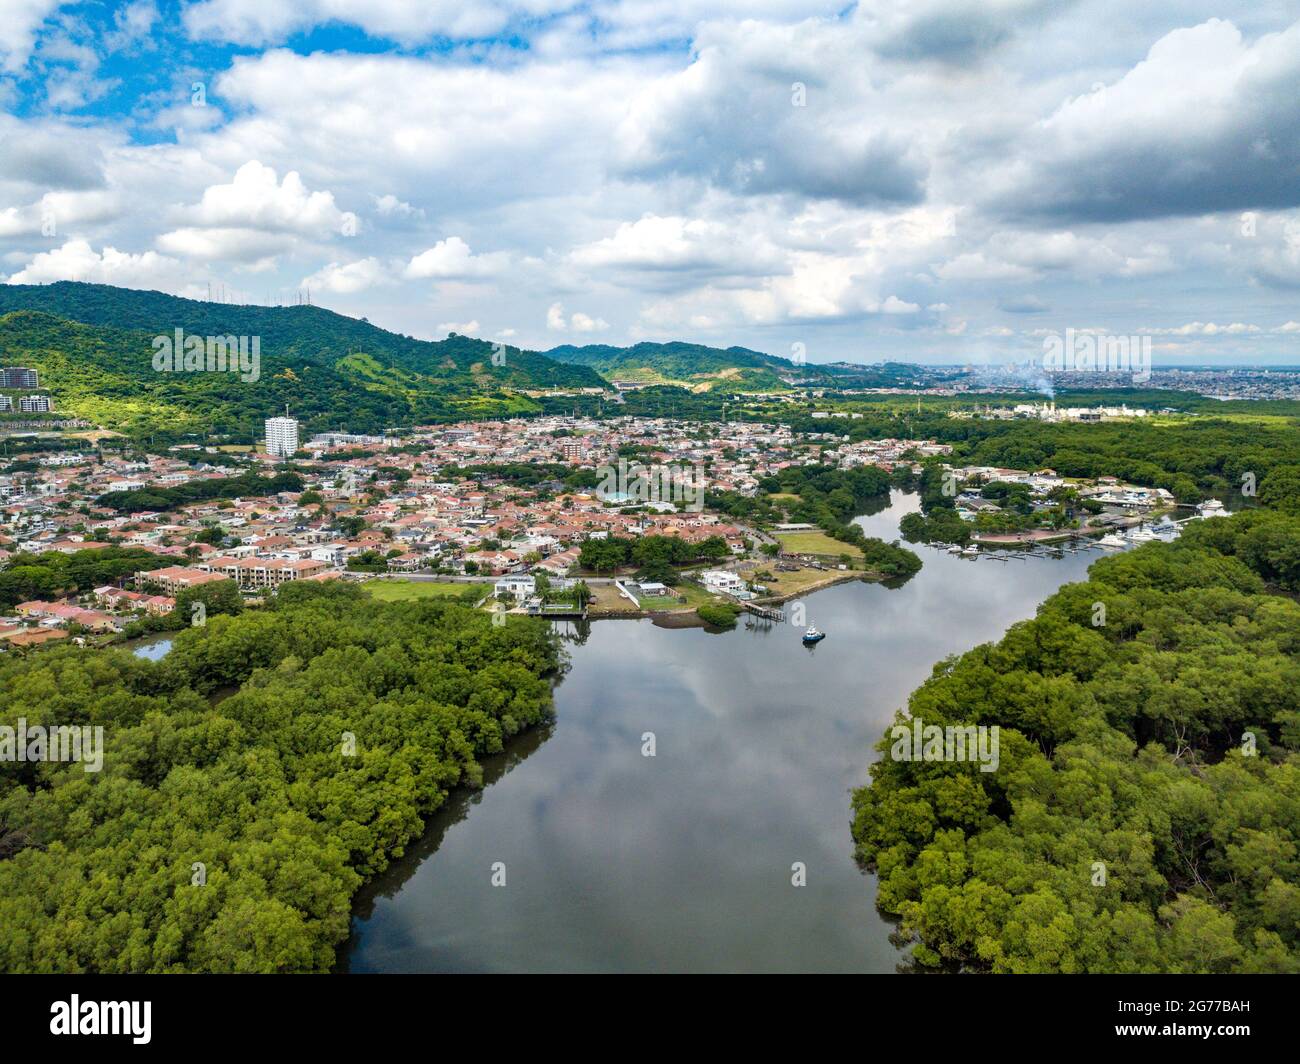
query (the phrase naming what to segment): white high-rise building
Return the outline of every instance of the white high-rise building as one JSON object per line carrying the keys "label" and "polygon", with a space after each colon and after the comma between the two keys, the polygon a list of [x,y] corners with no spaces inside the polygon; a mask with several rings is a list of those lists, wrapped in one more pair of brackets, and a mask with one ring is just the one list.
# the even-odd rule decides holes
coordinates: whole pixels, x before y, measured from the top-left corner
{"label": "white high-rise building", "polygon": [[296,419],[285,416],[265,419],[266,453],[271,456],[282,457],[292,456],[299,448],[298,423]]}

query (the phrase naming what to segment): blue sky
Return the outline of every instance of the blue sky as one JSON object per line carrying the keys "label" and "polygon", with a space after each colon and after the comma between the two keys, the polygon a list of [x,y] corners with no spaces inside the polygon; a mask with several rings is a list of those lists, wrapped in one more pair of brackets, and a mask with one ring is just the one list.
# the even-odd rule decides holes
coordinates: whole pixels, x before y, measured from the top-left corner
{"label": "blue sky", "polygon": [[799,343],[810,360],[1001,362],[1040,355],[1044,336],[1070,329],[1153,335],[1156,363],[1300,364],[1300,11],[1297,4],[1094,0],[934,0],[845,4],[805,0],[489,0],[483,3],[403,0],[215,0],[61,4],[54,0],[0,0],[0,276],[15,284],[77,279],[260,302],[291,302],[309,288],[314,302],[425,338],[455,330],[543,350],[556,344],[681,339],[789,354]]}

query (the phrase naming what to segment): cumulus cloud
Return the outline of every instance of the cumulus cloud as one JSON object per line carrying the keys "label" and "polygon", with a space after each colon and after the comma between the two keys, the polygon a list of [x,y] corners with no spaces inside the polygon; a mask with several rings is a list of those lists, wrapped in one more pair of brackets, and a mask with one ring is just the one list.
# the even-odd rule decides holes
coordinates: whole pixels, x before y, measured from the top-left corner
{"label": "cumulus cloud", "polygon": [[[0,30],[0,64],[23,62],[22,73],[0,80],[0,257],[7,269],[146,274],[158,262],[256,277],[259,294],[308,286],[402,332],[427,332],[431,286],[442,318],[516,323],[522,347],[602,332],[612,343],[647,334],[784,350],[793,329],[822,357],[963,359],[971,348],[1014,347],[1007,315],[1052,313],[1077,322],[1105,307],[1112,331],[1162,328],[1168,340],[1219,353],[1264,348],[1247,323],[1289,322],[1300,275],[1299,26],[1280,6],[1228,6],[1236,21],[1207,20],[1210,4],[1151,0],[1136,19],[1119,19],[1120,0],[860,0],[680,0],[652,7],[638,0],[491,0],[468,7],[439,1],[201,0],[181,6],[131,0],[85,17],[30,0]],[[1262,323],[1271,357],[1293,361],[1297,331]],[[99,96],[104,111],[85,121],[60,121],[50,111]],[[354,27],[324,48],[307,32],[330,23]],[[194,71],[184,34],[217,58]],[[211,106],[189,107],[190,83],[204,80]],[[126,91],[104,96],[109,74],[127,78]],[[476,36],[500,26],[511,47]]]}
{"label": "cumulus cloud", "polygon": [[411,258],[404,268],[403,276],[409,279],[451,279],[480,278],[490,276],[502,266],[505,257],[500,255],[474,255],[466,242],[458,236],[452,236],[438,242],[432,247]]}
{"label": "cumulus cloud", "polygon": [[547,309],[546,321],[548,329],[554,331],[563,331],[570,330],[575,332],[584,333],[603,331],[609,328],[608,323],[600,318],[591,316],[585,313],[576,311],[571,314],[566,321],[563,304],[558,302],[553,304]]}
{"label": "cumulus cloud", "polygon": [[350,235],[356,231],[356,216],[338,208],[330,191],[309,191],[298,173],[290,170],[280,182],[274,169],[254,160],[241,165],[230,182],[208,186],[197,204],[179,209],[173,216],[191,223],[162,234],[156,242],[162,250],[206,261],[223,260],[248,264],[260,269],[269,268],[276,256],[292,248],[303,238],[327,239],[337,235]]}
{"label": "cumulus cloud", "polygon": [[300,287],[342,294],[356,293],[387,282],[391,279],[390,272],[377,258],[368,257],[363,259],[344,264],[332,262],[300,282]]}
{"label": "cumulus cloud", "polygon": [[175,291],[178,285],[179,262],[151,251],[138,254],[123,252],[107,245],[98,253],[85,240],[70,240],[57,249],[39,253],[23,268],[8,278],[8,284],[35,284],[66,280],[108,284],[131,288],[155,288]]}
{"label": "cumulus cloud", "polygon": [[0,178],[35,188],[73,190],[101,189],[106,183],[103,137],[79,135],[79,131],[62,123],[30,124],[0,115]]}
{"label": "cumulus cloud", "polygon": [[122,200],[117,192],[108,190],[92,190],[87,192],[49,192],[36,201],[27,205],[0,208],[0,238],[38,235],[53,237],[84,226],[105,222],[117,217],[123,210]]}
{"label": "cumulus cloud", "polygon": [[793,26],[769,26],[756,23],[707,26],[702,35],[697,59],[683,71],[658,80],[638,97],[617,131],[618,164],[624,173],[650,179],[676,175],[698,178],[742,195],[785,193],[863,204],[910,204],[922,200],[928,163],[907,128],[876,110],[877,94],[861,71],[854,35],[839,27],[810,21]]}
{"label": "cumulus cloud", "polygon": [[1007,215],[1109,221],[1295,205],[1300,193],[1300,23],[1248,43],[1233,22],[1213,18],[1197,26],[1174,30],[1155,42],[1145,59],[1118,79],[1071,98],[1029,129],[1008,161],[994,172],[991,206]]}
{"label": "cumulus cloud", "polygon": [[696,283],[701,277],[732,276],[755,276],[783,272],[786,267],[786,255],[761,231],[717,220],[648,215],[636,221],[620,223],[613,235],[576,247],[568,260],[579,267],[593,271],[614,270],[676,275],[680,284]]}
{"label": "cumulus cloud", "polygon": [[308,191],[297,171],[289,171],[280,182],[275,170],[252,159],[237,170],[231,182],[208,187],[198,204],[184,211],[184,217],[202,227],[229,228],[243,227],[315,235],[340,230],[351,216],[337,208],[332,193],[325,191]]}

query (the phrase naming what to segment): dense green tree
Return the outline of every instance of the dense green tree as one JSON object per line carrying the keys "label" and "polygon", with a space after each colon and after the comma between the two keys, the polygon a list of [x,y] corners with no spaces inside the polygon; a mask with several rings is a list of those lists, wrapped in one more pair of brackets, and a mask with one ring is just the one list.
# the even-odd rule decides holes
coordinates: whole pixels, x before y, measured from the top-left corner
{"label": "dense green tree", "polygon": [[348,930],[352,895],[365,878],[381,870],[413,840],[453,787],[480,783],[479,757],[500,751],[506,739],[550,716],[550,677],[561,664],[556,641],[546,624],[521,617],[495,627],[486,614],[444,599],[379,605],[351,584],[286,584],[268,607],[236,616],[218,614],[179,635],[168,658],[150,663],[121,650],[94,651],[68,646],[0,660],[0,724],[92,724],[104,727],[103,771],[87,773],[80,764],[0,762],[0,970],[11,972],[327,972]]}
{"label": "dense green tree", "polygon": [[891,737],[882,740],[870,783],[853,794],[853,832],[860,860],[879,874],[878,906],[899,917],[916,965],[1007,972],[1300,972],[1300,604],[1267,591],[1290,567],[1300,536],[1300,518],[1259,511],[1193,524],[1175,544],[1155,543],[1095,562],[1085,583],[1066,586],[1044,603],[1035,619],[1012,627],[1003,639],[942,664],[910,698],[907,714],[927,725],[1000,727],[997,771],[984,772],[971,760],[904,760],[893,757]]}

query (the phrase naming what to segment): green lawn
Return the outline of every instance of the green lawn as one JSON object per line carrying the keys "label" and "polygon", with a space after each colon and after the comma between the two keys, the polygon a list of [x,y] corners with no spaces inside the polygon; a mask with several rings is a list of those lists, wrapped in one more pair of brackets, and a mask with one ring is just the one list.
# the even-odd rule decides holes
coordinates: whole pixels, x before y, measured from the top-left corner
{"label": "green lawn", "polygon": [[862,558],[862,551],[854,545],[836,540],[820,531],[799,531],[795,532],[776,533],[776,538],[780,540],[785,550],[790,553],[816,555],[837,558],[841,555],[847,555],[851,558]]}
{"label": "green lawn", "polygon": [[446,583],[423,581],[387,580],[370,580],[363,585],[371,596],[381,601],[407,601],[417,599],[435,597],[446,597],[457,598],[464,594],[467,587],[473,587],[481,595],[488,595],[491,591],[490,585],[480,584]]}
{"label": "green lawn", "polygon": [[[671,594],[667,596],[645,596],[640,598],[642,608],[650,612],[656,612],[694,608],[706,603],[720,601],[720,597],[695,584],[684,581],[677,586],[671,588]],[[684,597],[688,600],[684,605],[678,601],[678,597]]]}

